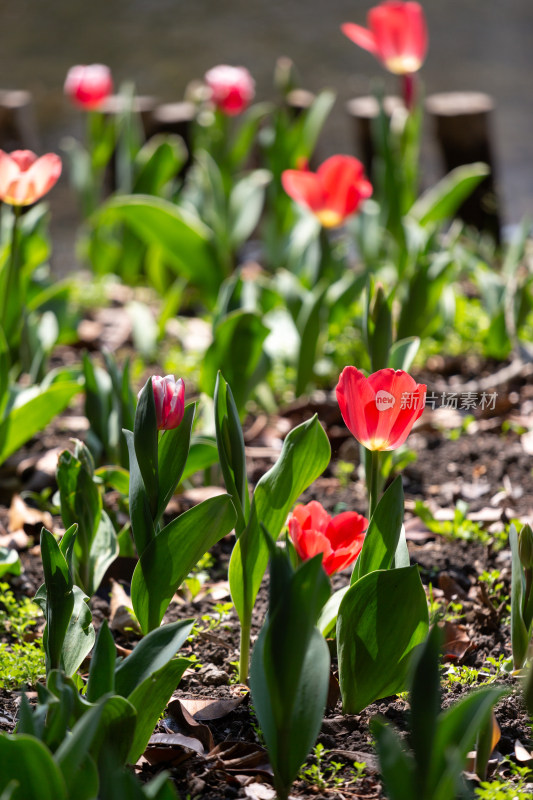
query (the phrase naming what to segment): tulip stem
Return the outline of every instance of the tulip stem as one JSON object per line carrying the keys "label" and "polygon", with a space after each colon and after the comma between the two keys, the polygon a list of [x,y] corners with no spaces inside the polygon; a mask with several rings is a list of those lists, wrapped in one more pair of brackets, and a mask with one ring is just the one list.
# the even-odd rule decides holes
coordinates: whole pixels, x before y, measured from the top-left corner
{"label": "tulip stem", "polygon": [[251,620],[244,620],[241,622],[240,641],[239,668],[239,682],[242,684],[248,684],[249,664],[251,630]]}
{"label": "tulip stem", "polygon": [[17,257],[17,242],[18,222],[20,215],[22,209],[18,206],[13,206],[13,213],[14,217],[13,222],[11,242],[10,257],[6,265],[6,275],[1,307],[0,324],[4,330],[6,338],[9,343],[12,323],[21,317],[18,299],[19,276],[16,263]]}
{"label": "tulip stem", "polygon": [[369,503],[369,520],[373,516],[379,500],[380,470],[380,451],[375,450],[371,452],[370,477],[370,483],[368,487]]}

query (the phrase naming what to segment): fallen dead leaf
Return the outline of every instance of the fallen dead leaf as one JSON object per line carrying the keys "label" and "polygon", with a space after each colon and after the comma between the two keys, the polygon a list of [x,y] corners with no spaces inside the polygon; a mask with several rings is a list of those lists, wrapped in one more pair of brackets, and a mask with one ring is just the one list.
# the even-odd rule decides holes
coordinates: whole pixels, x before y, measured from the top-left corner
{"label": "fallen dead leaf", "polygon": [[49,529],[53,526],[52,516],[49,512],[30,507],[24,501],[20,495],[14,494],[8,514],[8,528],[11,533],[18,531],[23,531],[27,534],[32,535],[38,535],[43,526]]}
{"label": "fallen dead leaf", "polygon": [[519,740],[516,740],[514,746],[514,751],[516,759],[522,763],[528,762],[533,759],[533,753],[528,750]]}
{"label": "fallen dead leaf", "polygon": [[276,792],[272,787],[265,784],[255,782],[244,786],[244,794],[252,800],[273,800],[276,796]]}
{"label": "fallen dead leaf", "polygon": [[121,633],[128,633],[132,631],[137,633],[141,633],[141,629],[132,609],[131,599],[120,583],[111,578],[110,609],[110,628]]}
{"label": "fallen dead leaf", "polygon": [[212,766],[216,769],[220,769],[230,774],[262,774],[266,776],[272,776],[273,772],[268,759],[268,753],[263,747],[249,742],[227,740],[219,744],[208,754],[207,759],[214,762]]}
{"label": "fallen dead leaf", "polygon": [[185,706],[181,700],[174,699],[168,704],[167,711],[169,716],[165,720],[165,725],[173,732],[182,734],[184,736],[196,739],[202,744],[205,753],[209,753],[214,747],[214,742],[211,731],[208,726],[196,720]]}
{"label": "fallen dead leaf", "polygon": [[462,658],[472,646],[472,642],[468,635],[464,626],[456,625],[450,622],[444,622],[444,641],[443,650],[445,660],[458,660]]}
{"label": "fallen dead leaf", "polygon": [[241,696],[229,698],[211,698],[207,697],[189,698],[181,698],[179,702],[195,720],[200,721],[217,720],[226,716],[237,708],[245,700],[246,694]]}

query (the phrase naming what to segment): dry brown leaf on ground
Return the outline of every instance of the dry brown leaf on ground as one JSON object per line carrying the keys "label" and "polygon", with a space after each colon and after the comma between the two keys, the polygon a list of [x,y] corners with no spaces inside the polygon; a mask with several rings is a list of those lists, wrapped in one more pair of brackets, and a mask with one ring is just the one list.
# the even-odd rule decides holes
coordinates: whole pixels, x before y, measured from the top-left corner
{"label": "dry brown leaf on ground", "polygon": [[40,531],[43,526],[49,529],[53,526],[52,516],[49,512],[40,510],[27,505],[20,495],[15,494],[12,499],[8,515],[8,529],[12,534],[18,531],[22,531],[29,535],[39,535]]}
{"label": "dry brown leaf on ground", "polygon": [[168,705],[167,710],[168,716],[165,720],[165,724],[171,731],[197,740],[202,744],[205,753],[209,753],[214,747],[214,741],[211,731],[208,726],[196,720],[183,704],[181,700],[174,699]]}
{"label": "dry brown leaf on ground", "polygon": [[242,704],[247,695],[243,695],[229,698],[212,698],[208,697],[186,698],[180,698],[179,702],[189,713],[196,721],[205,721],[222,719]]}

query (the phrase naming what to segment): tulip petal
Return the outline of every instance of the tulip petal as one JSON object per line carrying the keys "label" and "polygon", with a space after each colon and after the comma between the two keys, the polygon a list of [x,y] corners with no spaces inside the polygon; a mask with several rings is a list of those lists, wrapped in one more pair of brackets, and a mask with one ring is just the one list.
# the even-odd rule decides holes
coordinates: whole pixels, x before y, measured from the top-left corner
{"label": "tulip petal", "polygon": [[326,530],[326,534],[334,551],[342,547],[346,548],[351,546],[356,547],[356,542],[361,548],[365,532],[368,527],[369,521],[364,517],[356,512],[349,511],[333,516]]}
{"label": "tulip petal", "polygon": [[359,46],[366,50],[376,56],[378,52],[375,37],[373,32],[359,25],[352,23],[343,23],[341,27],[342,32],[351,40]]}
{"label": "tulip petal", "polygon": [[312,172],[299,170],[285,170],[282,174],[281,179],[282,185],[286,193],[295,201],[302,204],[312,211],[318,211],[323,207],[324,201],[324,196],[318,175]]}
{"label": "tulip petal", "polygon": [[364,176],[363,166],[359,160],[350,156],[336,155],[326,159],[316,172],[322,187],[325,203],[328,209],[335,212],[344,219],[347,216],[356,211],[361,201],[372,195],[372,187],[370,183]]}
{"label": "tulip petal", "polygon": [[375,404],[375,394],[363,373],[352,366],[347,366],[341,373],[336,390],[337,399],[344,422],[355,438],[365,446],[371,449],[372,433],[377,423],[377,410]]}

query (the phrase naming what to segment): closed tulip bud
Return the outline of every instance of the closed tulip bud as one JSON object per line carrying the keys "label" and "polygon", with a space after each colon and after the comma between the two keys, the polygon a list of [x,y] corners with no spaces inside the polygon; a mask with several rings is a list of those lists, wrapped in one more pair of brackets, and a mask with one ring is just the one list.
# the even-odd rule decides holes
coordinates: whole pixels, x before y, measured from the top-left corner
{"label": "closed tulip bud", "polygon": [[520,531],[518,541],[518,549],[520,561],[525,569],[531,569],[533,566],[533,532],[531,527],[529,524],[525,524]]}
{"label": "closed tulip bud", "polygon": [[113,91],[113,84],[110,70],[107,66],[100,64],[80,65],[74,66],[68,71],[63,90],[73,103],[87,110],[92,110],[100,107]]}
{"label": "closed tulip bud", "polygon": [[183,380],[180,378],[176,381],[173,375],[168,375],[164,377],[158,376],[152,376],[152,384],[155,404],[157,424],[158,430],[170,430],[178,427],[182,420],[184,415],[185,399],[185,389]]}

